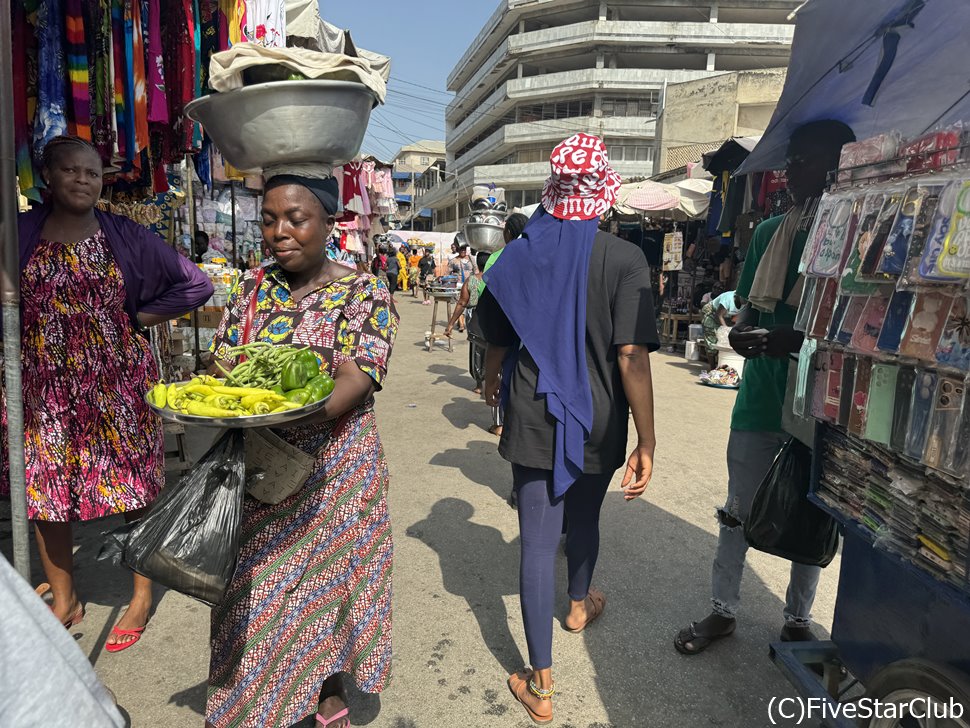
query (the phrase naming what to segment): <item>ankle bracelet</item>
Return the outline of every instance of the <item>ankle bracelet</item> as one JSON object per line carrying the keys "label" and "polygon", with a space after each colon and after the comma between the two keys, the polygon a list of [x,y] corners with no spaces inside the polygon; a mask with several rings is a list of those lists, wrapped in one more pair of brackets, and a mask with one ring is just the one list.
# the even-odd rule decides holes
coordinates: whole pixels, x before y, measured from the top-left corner
{"label": "ankle bracelet", "polygon": [[532,694],[536,697],[542,700],[549,700],[555,695],[555,687],[545,690],[539,689],[534,680],[530,680],[528,686]]}

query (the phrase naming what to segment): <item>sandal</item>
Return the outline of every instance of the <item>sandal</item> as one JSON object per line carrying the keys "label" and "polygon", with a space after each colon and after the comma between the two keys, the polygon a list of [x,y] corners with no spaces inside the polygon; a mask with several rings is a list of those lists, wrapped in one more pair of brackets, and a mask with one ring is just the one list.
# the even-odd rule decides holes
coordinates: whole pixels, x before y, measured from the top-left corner
{"label": "sandal", "polygon": [[733,634],[736,628],[736,621],[732,620],[731,625],[726,631],[715,634],[702,634],[697,632],[697,622],[692,622],[688,627],[681,630],[677,635],[674,641],[675,649],[682,654],[690,656],[699,654],[704,651],[715,642]]}
{"label": "sandal", "polygon": [[[70,629],[81,623],[85,615],[85,610],[83,604],[79,602],[74,614],[61,623],[66,629]],[[45,582],[35,588],[35,593],[43,599],[51,590],[50,584]],[[47,605],[53,612],[53,604],[45,599]]]}
{"label": "sandal", "polygon": [[[336,723],[349,716],[349,708],[344,708],[343,710],[339,711],[328,719],[324,718],[320,713],[316,713],[316,721],[321,724],[325,728],[330,725]],[[346,724],[349,728],[350,725],[349,720]]]}
{"label": "sandal", "polygon": [[127,642],[111,643],[105,644],[105,650],[111,653],[117,653],[135,645],[141,638],[142,634],[145,630],[145,627],[128,630],[121,629],[116,626],[111,630],[111,635],[118,636],[133,636],[136,638]]}
{"label": "sandal", "polygon": [[593,608],[591,614],[583,625],[577,628],[569,628],[566,624],[564,619],[563,626],[566,631],[575,634],[581,633],[603,614],[606,604],[606,599],[604,595],[597,590],[591,589],[586,598],[591,603]]}
{"label": "sandal", "polygon": [[507,684],[513,696],[525,709],[531,720],[537,724],[547,724],[553,721],[551,710],[548,716],[536,713],[524,699],[524,695],[531,693],[544,701],[551,701],[553,690],[547,695],[541,695],[532,690],[530,685],[534,674],[532,670],[523,669],[509,676]]}

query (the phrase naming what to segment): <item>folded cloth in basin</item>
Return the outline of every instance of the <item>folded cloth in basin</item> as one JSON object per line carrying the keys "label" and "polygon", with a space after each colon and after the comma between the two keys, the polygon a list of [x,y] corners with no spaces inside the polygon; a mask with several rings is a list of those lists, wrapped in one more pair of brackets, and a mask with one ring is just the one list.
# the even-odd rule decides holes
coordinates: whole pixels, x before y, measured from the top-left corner
{"label": "folded cloth in basin", "polygon": [[373,68],[369,59],[341,54],[325,53],[299,48],[282,48],[264,47],[249,43],[239,43],[228,50],[211,55],[209,85],[215,92],[227,92],[244,87],[243,72],[247,69],[266,65],[283,66],[312,80],[341,80],[361,83],[374,92],[379,102],[384,103],[387,91],[386,81],[381,74]]}

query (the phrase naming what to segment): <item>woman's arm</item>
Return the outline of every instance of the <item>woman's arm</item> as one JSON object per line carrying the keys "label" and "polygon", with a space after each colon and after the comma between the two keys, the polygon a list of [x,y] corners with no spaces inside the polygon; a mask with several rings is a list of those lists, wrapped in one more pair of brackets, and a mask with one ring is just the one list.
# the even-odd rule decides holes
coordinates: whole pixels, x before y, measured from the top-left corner
{"label": "woman's arm", "polygon": [[457,303],[452,315],[448,322],[445,331],[445,336],[450,337],[452,333],[454,326],[464,312],[470,297],[469,283],[474,279],[468,279],[462,287]]}
{"label": "woman's arm", "polygon": [[638,443],[630,456],[621,486],[624,490],[624,498],[629,501],[643,494],[652,477],[654,455],[656,443],[654,421],[654,405],[652,379],[648,347],[641,345],[624,345],[618,347],[618,362],[622,383],[629,403],[638,437]]}

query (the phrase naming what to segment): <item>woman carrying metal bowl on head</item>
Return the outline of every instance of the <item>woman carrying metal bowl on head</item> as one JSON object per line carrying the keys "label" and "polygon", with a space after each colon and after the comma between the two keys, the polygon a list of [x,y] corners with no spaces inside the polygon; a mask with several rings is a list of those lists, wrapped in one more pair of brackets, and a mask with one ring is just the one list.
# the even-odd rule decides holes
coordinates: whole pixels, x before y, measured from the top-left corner
{"label": "woman carrying metal bowl on head", "polygon": [[275,261],[263,273],[248,272],[233,294],[212,349],[226,367],[227,349],[240,343],[251,301],[256,301],[251,340],[311,347],[336,384],[324,410],[277,432],[284,440],[316,458],[309,478],[299,491],[274,506],[246,497],[237,569],[223,602],[212,612],[212,648],[206,716],[209,727],[290,726],[315,713],[321,725],[346,728],[350,725],[341,675],[346,672],[363,692],[380,693],[388,681],[391,657],[391,536],[386,500],[388,472],[373,410],[374,394],[382,388],[399,321],[385,282],[327,259],[325,248],[337,209],[337,181],[280,175],[267,181],[261,214],[263,239]]}

